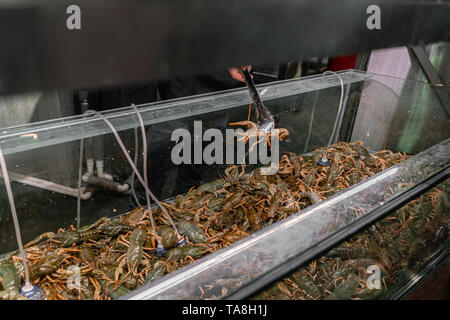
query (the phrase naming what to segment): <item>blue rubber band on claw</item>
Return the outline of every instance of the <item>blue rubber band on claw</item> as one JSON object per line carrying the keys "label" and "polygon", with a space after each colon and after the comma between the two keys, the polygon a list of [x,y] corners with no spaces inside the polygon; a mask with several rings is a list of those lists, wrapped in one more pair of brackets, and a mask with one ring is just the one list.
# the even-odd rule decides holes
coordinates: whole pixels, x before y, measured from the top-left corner
{"label": "blue rubber band on claw", "polygon": [[317,164],[321,166],[330,166],[330,161],[327,159],[329,158],[323,157],[321,158],[320,158]]}
{"label": "blue rubber band on claw", "polygon": [[157,247],[156,247],[155,251],[158,257],[165,257],[165,256],[167,253],[167,251],[162,244],[158,243]]}
{"label": "blue rubber band on claw", "polygon": [[186,239],[184,238],[186,237],[182,237],[177,243],[177,246],[180,247],[184,247],[187,243]]}

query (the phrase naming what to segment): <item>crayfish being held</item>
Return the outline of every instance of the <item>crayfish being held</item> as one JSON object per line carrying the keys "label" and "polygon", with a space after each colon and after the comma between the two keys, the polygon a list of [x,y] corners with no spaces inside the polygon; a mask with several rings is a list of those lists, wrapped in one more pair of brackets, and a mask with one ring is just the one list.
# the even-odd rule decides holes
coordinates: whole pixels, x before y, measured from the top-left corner
{"label": "crayfish being held", "polygon": [[271,139],[275,131],[273,130],[277,130],[278,138],[281,142],[290,136],[289,129],[283,128],[272,129],[271,131],[260,131],[255,123],[251,121],[247,120],[246,121],[242,121],[231,123],[228,125],[237,126],[247,126],[248,130],[245,132],[237,132],[241,137],[236,140],[239,141],[244,141],[246,144],[250,139],[251,141],[256,140],[250,146],[249,150],[252,151],[255,146],[263,141],[267,141],[268,144],[271,145]]}

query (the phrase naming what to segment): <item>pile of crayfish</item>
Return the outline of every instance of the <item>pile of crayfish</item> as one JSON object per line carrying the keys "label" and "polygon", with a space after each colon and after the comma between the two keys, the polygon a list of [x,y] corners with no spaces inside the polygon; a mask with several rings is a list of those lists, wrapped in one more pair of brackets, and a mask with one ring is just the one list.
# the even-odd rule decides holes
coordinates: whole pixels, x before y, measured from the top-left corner
{"label": "pile of crayfish", "polygon": [[[269,288],[255,295],[252,299],[298,299],[302,300],[319,299],[333,300],[352,299],[356,300],[379,299],[390,299],[405,286],[416,278],[424,264],[439,252],[448,251],[450,222],[450,179],[407,204],[400,209],[321,256],[295,271]],[[379,275],[378,286],[370,278],[375,280],[374,275],[375,267]]]}
{"label": "pile of crayfish", "polygon": [[[325,149],[320,148],[310,155],[299,156],[294,153],[286,153],[281,157],[279,173],[272,175],[261,175],[260,169],[245,173],[245,167],[231,166],[225,169],[223,177],[191,189],[187,194],[177,196],[173,201],[161,202],[175,222],[179,233],[185,237],[187,245],[179,246],[176,232],[159,207],[152,210],[157,232],[152,232],[150,213],[144,207],[139,207],[124,215],[113,219],[103,218],[91,225],[78,229],[72,227],[42,234],[25,245],[27,262],[30,267],[30,280],[44,291],[46,299],[57,300],[88,299],[104,300],[117,298],[140,286],[156,280],[210,253],[214,252],[255,232],[324,199],[406,159],[406,155],[385,150],[371,154],[361,142],[347,143],[341,142],[329,148],[327,155],[331,163],[328,168],[317,164]],[[20,299],[19,288],[24,272],[20,256],[17,251],[7,255],[0,263],[0,299]],[[334,293],[330,286],[318,286],[310,293],[301,285],[296,285],[306,298],[320,298]],[[312,262],[305,271],[301,270],[299,277],[304,278],[304,283],[312,284],[313,271],[321,272],[317,262]],[[168,252],[162,258],[156,251],[158,240]],[[287,290],[280,290],[290,298],[295,297]],[[330,276],[323,281],[339,282]],[[265,292],[263,298],[275,298]],[[351,281],[346,277],[343,282]],[[322,259],[334,259],[330,256]],[[407,222],[400,219],[399,223]]]}
{"label": "pile of crayfish", "polygon": [[432,258],[445,253],[449,246],[450,216],[450,178],[443,183],[432,189],[416,199],[411,201],[398,210],[329,251],[293,272],[285,278],[252,297],[254,299],[273,299],[280,300],[291,299],[308,300],[315,299],[338,300],[349,299],[356,300],[379,299],[391,299],[406,286],[412,282],[417,281],[417,275],[426,263],[432,263]]}

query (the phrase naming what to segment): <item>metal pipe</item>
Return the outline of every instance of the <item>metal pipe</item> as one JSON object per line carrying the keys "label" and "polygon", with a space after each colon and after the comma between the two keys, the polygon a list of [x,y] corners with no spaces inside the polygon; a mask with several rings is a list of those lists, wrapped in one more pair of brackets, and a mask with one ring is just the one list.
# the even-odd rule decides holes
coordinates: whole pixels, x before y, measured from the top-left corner
{"label": "metal pipe", "polygon": [[[78,189],[62,185],[46,180],[13,172],[9,172],[9,175],[12,181],[21,183],[42,189],[49,191],[67,195],[69,196],[76,197],[78,196]],[[85,201],[91,197],[91,192],[85,192],[83,187],[81,189],[81,193],[80,198]],[[4,175],[0,174],[1,178]]]}

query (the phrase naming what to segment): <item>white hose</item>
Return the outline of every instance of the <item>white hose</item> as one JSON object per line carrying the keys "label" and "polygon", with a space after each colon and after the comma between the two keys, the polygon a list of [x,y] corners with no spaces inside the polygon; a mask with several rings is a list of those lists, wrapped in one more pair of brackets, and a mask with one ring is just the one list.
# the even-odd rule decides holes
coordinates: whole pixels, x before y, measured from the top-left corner
{"label": "white hose", "polygon": [[[100,113],[94,110],[87,110],[85,114],[91,113],[96,115],[102,119],[108,126],[111,130],[123,152],[130,165],[144,188],[146,192],[156,203],[169,221],[176,232],[178,237],[181,237],[172,219],[166,209],[154,195],[145,182],[134,163],[129,154],[124,144],[117,131],[108,119],[106,118]],[[145,137],[145,128],[140,114],[135,107],[135,111],[137,111],[137,115],[141,123],[141,129],[143,130],[143,134]],[[147,152],[146,147],[146,143],[142,143],[144,144],[144,151],[145,153],[144,158],[146,158],[146,154]],[[152,229],[156,237],[156,231],[154,228],[154,222],[152,221]],[[150,205],[148,202],[148,208],[149,206],[151,220],[153,220]]]}
{"label": "white hose", "polygon": [[81,192],[82,172],[83,155],[84,151],[84,139],[81,139],[80,144],[80,149],[79,164],[78,181],[78,185],[77,204],[77,229],[81,228],[80,227],[81,217]]}
{"label": "white hose", "polygon": [[306,155],[309,142],[312,130],[312,127],[314,119],[314,115],[317,103],[318,96],[318,92],[316,92],[314,100],[313,107],[311,114],[311,116],[308,133],[307,138],[304,149],[304,152]]}
{"label": "white hose", "polygon": [[28,286],[30,285],[29,272],[22,240],[20,230],[15,204],[10,183],[9,177],[5,160],[0,146],[0,163],[7,193],[10,205],[16,236],[17,241],[22,259],[22,263],[24,267],[25,275],[25,285]]}
{"label": "white hose", "polygon": [[[332,133],[328,144],[327,151],[328,153],[328,149],[334,136],[337,124],[337,120],[340,118],[339,116],[341,112],[343,100],[343,97],[344,91],[342,78],[336,73],[333,71],[326,71],[321,75],[323,76],[329,73],[336,75],[339,78],[341,86],[341,96],[337,115]],[[305,145],[304,152],[305,154],[307,151],[307,147],[308,147],[311,134],[314,117],[315,110],[317,102],[318,97],[318,93],[317,91],[314,99],[310,122],[309,127],[307,138]]]}
{"label": "white hose", "polygon": [[[131,180],[130,185],[131,183],[131,191],[134,198],[138,206],[141,206],[139,199],[136,194],[134,183],[135,179],[135,173],[136,172],[132,171]],[[138,156],[139,148],[139,144],[137,132],[137,128],[134,128],[135,146],[134,162],[137,167]]]}
{"label": "white hose", "polygon": [[[146,139],[145,126],[143,122],[142,118],[138,110],[134,104],[132,104],[132,106],[135,111],[138,118],[139,124],[140,122],[142,136],[143,152],[143,169],[144,179],[145,185],[149,186],[148,185],[147,160],[147,143]],[[147,193],[146,191],[146,200],[150,218],[152,229],[155,235],[156,235],[156,229],[154,223],[153,215],[152,213],[150,200],[148,191]]]}
{"label": "white hose", "polygon": [[328,151],[332,142],[333,137],[334,137],[337,126],[338,121],[340,117],[342,107],[343,103],[344,90],[344,86],[343,81],[340,75],[337,73],[333,71],[327,71],[323,74],[327,73],[331,73],[335,75],[339,78],[340,83],[341,91],[339,106],[336,118],[332,132],[328,143],[326,151],[324,157],[326,157],[328,153]]}
{"label": "white hose", "polygon": [[[143,161],[144,181],[146,186],[148,186],[147,157],[147,140],[146,136],[145,127],[142,117],[139,111],[133,103],[132,105],[133,109],[135,110],[136,114],[138,117],[141,129],[143,145]],[[163,211],[174,229],[176,232],[178,237],[180,236],[178,232],[177,228],[172,219],[168,213],[165,209],[159,202],[156,197],[154,199],[158,204],[160,208],[164,209]],[[153,224],[153,219],[150,204],[149,193],[146,193],[146,198],[150,216],[152,217],[151,221]]]}

